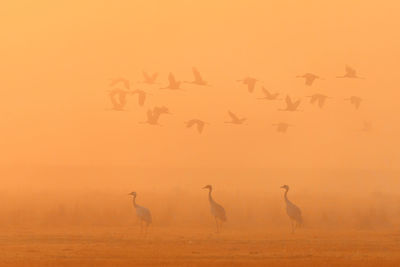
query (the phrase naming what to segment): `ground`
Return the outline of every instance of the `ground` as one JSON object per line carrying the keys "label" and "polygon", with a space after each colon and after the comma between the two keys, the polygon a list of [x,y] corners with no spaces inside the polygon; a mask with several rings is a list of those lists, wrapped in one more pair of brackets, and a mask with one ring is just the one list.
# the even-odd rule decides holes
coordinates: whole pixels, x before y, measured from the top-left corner
{"label": "ground", "polygon": [[7,229],[0,231],[0,266],[148,266],[152,265],[167,266],[322,266],[400,266],[400,232],[386,231],[352,231],[302,230],[293,235],[281,229],[274,231],[250,230],[243,231],[226,229],[220,234],[213,233],[210,229],[190,229],[152,228],[146,236],[142,235],[136,228],[113,227],[74,229]]}

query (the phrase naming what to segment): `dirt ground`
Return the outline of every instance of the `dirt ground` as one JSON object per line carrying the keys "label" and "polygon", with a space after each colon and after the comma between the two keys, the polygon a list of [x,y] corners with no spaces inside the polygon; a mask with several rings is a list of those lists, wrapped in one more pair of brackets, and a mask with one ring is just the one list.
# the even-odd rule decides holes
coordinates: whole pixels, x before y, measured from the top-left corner
{"label": "dirt ground", "polygon": [[370,231],[334,232],[303,229],[294,234],[290,233],[282,228],[275,231],[251,230],[245,231],[226,229],[220,234],[212,233],[212,229],[193,229],[151,228],[146,236],[142,235],[136,226],[127,228],[63,229],[5,229],[0,232],[0,266],[148,266],[152,265],[163,266],[298,266],[400,266],[400,231]]}

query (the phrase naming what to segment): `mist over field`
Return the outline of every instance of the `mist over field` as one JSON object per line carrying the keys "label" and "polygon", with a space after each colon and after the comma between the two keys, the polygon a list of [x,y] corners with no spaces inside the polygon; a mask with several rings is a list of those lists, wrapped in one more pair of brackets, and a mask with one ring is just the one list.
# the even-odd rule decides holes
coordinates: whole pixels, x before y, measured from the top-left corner
{"label": "mist over field", "polygon": [[397,266],[400,260],[400,218],[399,89],[398,60],[400,53],[398,3],[394,1],[230,1],[151,0],[62,2],[25,0],[2,3],[0,10],[1,39],[0,46],[1,99],[0,112],[0,266],[149,266]]}

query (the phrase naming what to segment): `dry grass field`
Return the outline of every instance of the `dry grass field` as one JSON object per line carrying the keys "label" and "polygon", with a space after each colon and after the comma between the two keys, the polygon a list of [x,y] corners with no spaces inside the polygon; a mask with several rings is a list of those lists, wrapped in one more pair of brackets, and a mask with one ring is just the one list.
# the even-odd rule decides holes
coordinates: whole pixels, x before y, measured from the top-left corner
{"label": "dry grass field", "polygon": [[152,228],[146,237],[140,235],[136,229],[132,228],[109,228],[91,229],[31,229],[2,231],[0,237],[0,266],[148,266],[152,265],[161,266],[400,266],[400,231],[359,231],[337,232],[306,230],[300,231],[293,235],[283,229],[259,231],[245,231],[225,229],[221,234],[215,234],[206,229],[190,229]]}

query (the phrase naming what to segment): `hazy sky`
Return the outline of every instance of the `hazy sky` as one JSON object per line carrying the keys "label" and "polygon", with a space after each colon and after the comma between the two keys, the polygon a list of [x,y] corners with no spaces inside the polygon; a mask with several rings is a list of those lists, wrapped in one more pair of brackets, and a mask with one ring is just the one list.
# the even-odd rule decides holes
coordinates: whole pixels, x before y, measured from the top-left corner
{"label": "hazy sky", "polygon": [[[2,87],[0,144],[1,148],[0,163],[99,164],[128,164],[142,166],[327,167],[396,168],[400,165],[399,148],[398,100],[399,92],[398,60],[400,56],[400,22],[398,1],[187,1],[180,0],[160,1],[32,1],[10,1],[0,4],[1,41],[0,46]],[[128,98],[127,112],[113,112],[107,94],[109,79],[120,76],[128,78],[134,86],[151,92],[145,107],[139,108],[134,97]],[[302,99],[301,112],[287,114],[276,110],[285,106],[283,102],[267,102],[255,99],[262,96],[260,87],[252,94],[235,81],[249,75],[259,78],[267,89]],[[170,70],[181,80],[191,80],[191,66],[196,66],[213,86],[206,88],[187,85],[184,92],[161,92],[156,88],[165,84]],[[173,114],[162,118],[163,127],[153,127],[137,123],[144,120],[147,109],[157,105],[167,105]],[[183,121],[198,117],[211,123],[202,135],[184,128]],[[333,97],[322,111],[310,104],[305,96],[319,92]],[[142,70],[160,72],[159,85],[150,87],[140,84]],[[248,124],[240,127],[225,124],[228,109],[248,119]],[[336,79],[335,76],[344,74],[345,63],[355,68],[365,80]],[[304,81],[294,77],[311,71],[324,78],[310,87],[304,86]],[[278,134],[270,124],[283,121],[296,125],[286,134]],[[365,100],[357,112],[342,99],[356,94]],[[363,121],[370,121],[374,127],[371,133],[360,133]]]}

